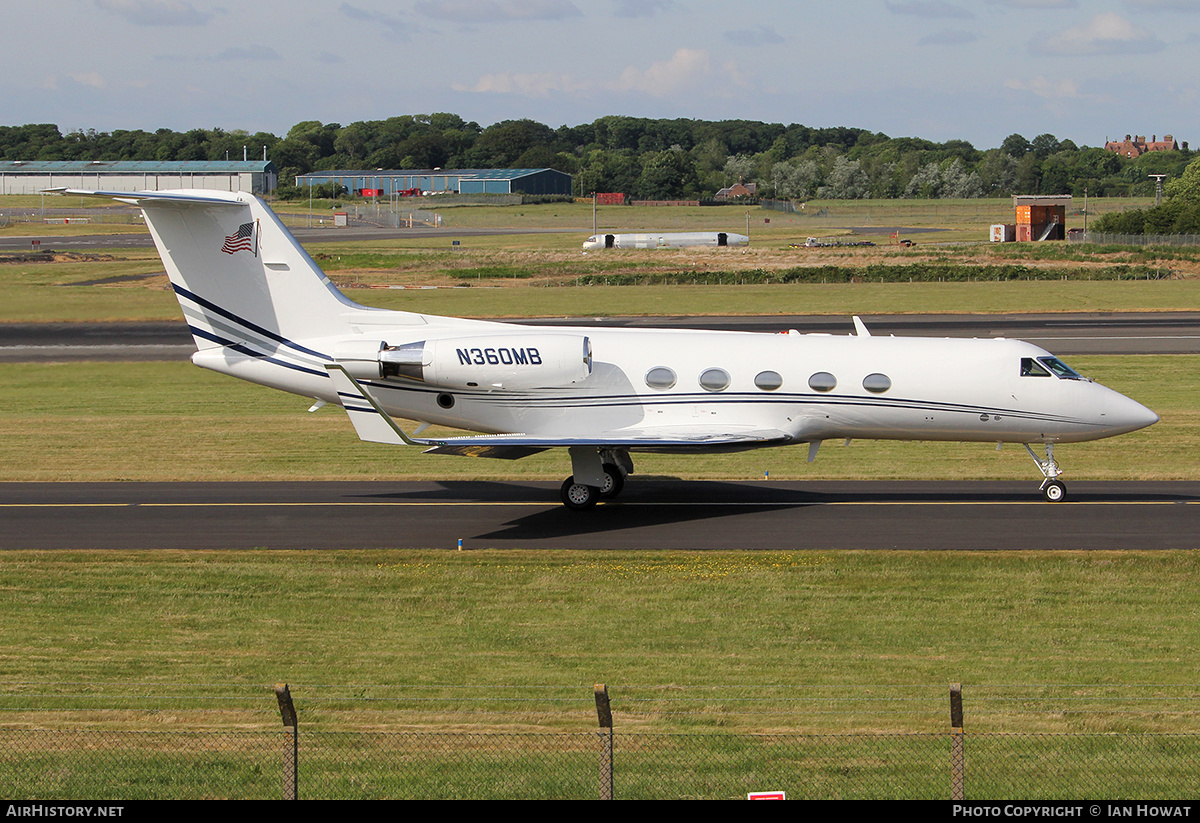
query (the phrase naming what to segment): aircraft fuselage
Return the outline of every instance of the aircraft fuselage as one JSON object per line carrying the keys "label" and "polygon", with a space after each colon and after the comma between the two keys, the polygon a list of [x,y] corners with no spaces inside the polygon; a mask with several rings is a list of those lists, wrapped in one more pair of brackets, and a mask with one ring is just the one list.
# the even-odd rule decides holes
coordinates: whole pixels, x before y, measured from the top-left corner
{"label": "aircraft fuselage", "polygon": [[[809,335],[641,329],[621,330],[478,323],[437,328],[437,318],[428,317],[429,325],[374,329],[363,336],[366,351],[437,341],[452,362],[479,359],[479,380],[432,384],[408,377],[356,374],[392,416],[480,432],[520,432],[548,437],[567,436],[573,432],[696,426],[774,429],[787,433],[793,443],[839,438],[1013,442],[1076,442],[1106,437],[1146,427],[1158,419],[1148,408],[1098,383],[1078,377],[1061,377],[1039,364],[1036,374],[1022,374],[1022,363],[1052,357],[1045,349],[1018,340]],[[305,340],[300,347],[277,344],[272,357],[240,357],[226,349],[196,355],[196,364],[296,393],[337,403],[316,353],[334,359],[344,340]],[[548,376],[541,386],[534,376],[517,388],[493,385],[488,376],[549,368],[539,361],[538,340],[577,341],[591,350],[590,374]],[[525,364],[503,363],[519,352]],[[500,343],[489,347],[471,345],[480,340]]]}

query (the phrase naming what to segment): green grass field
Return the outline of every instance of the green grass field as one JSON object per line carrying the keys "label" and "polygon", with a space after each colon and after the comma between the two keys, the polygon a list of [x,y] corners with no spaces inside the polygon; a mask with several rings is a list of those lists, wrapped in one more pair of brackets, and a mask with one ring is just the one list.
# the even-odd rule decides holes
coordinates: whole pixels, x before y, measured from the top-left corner
{"label": "green grass field", "polygon": [[[455,723],[474,713],[482,723],[545,728],[589,728],[591,684],[606,682],[627,730],[945,731],[947,684],[965,682],[970,726],[976,731],[1196,731],[1194,713],[1184,718],[1200,624],[1187,618],[1200,606],[1194,584],[1200,560],[1195,553],[1035,553],[789,552],[632,552],[472,551],[6,553],[0,564],[6,716],[66,708],[119,724],[145,711],[172,711],[169,726],[218,725],[234,712],[272,713],[267,683],[289,682],[309,724],[350,727],[378,722]],[[1161,684],[1149,717],[1128,714],[1132,684]],[[1030,684],[1076,684],[1074,711],[1063,713],[1064,689]],[[1105,714],[1106,695],[1086,684],[1108,684],[1110,706],[1125,697],[1120,714]],[[839,694],[853,711],[827,714],[821,705]],[[1024,698],[1009,704],[983,701],[1004,694]],[[888,706],[888,696],[905,696],[912,705]]]}
{"label": "green grass field", "polygon": [[[1200,251],[1183,260],[1117,251],[1093,255],[1091,265],[1058,256],[1047,260],[1020,258],[1018,264],[1047,272],[1052,279],[960,282],[753,283],[763,273],[818,264],[867,273],[864,264],[915,266],[936,273],[939,266],[1009,266],[999,251],[985,248],[982,254],[939,252],[937,258],[897,258],[885,249],[865,254],[843,252],[814,259],[792,250],[766,249],[751,255],[730,255],[713,251],[621,252],[615,257],[583,256],[573,252],[506,247],[516,240],[506,237],[507,243],[460,251],[394,245],[367,251],[323,244],[313,246],[314,255],[351,299],[367,305],[437,314],[479,317],[747,314],[850,314],[1200,310]],[[183,321],[157,255],[152,250],[113,250],[103,254],[62,256],[58,262],[0,261],[0,322]],[[1105,271],[1127,267],[1140,279],[1088,279],[1092,264]],[[603,285],[610,274],[614,282],[645,277],[652,285]],[[663,277],[689,277],[691,282],[661,283]],[[705,285],[707,270],[725,285]],[[745,272],[751,282],[737,285],[738,272]],[[433,285],[437,289],[395,287]]]}

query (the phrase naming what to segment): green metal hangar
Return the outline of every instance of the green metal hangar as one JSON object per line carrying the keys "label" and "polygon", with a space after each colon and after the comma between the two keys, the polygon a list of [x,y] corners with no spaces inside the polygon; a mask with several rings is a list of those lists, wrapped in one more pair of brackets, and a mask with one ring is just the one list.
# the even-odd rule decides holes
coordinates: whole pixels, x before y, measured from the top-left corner
{"label": "green metal hangar", "polygon": [[481,194],[572,194],[572,175],[548,168],[536,169],[386,170],[336,170],[312,172],[296,176],[296,185],[302,187],[334,183],[344,186],[354,194],[388,197],[394,194],[408,195],[436,193]]}
{"label": "green metal hangar", "polygon": [[278,173],[272,162],[264,160],[247,161],[19,161],[0,161],[0,194],[32,194],[55,187],[126,191],[134,190],[147,191],[187,188],[209,189],[227,191],[247,191],[257,194],[269,194],[277,188]]}

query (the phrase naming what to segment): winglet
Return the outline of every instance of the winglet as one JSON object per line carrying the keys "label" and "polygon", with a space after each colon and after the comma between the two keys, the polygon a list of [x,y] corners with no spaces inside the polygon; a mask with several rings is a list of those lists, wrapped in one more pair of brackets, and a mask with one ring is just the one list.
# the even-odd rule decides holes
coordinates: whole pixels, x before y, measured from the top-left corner
{"label": "winglet", "polygon": [[869,337],[871,335],[865,324],[859,316],[855,315],[853,318],[857,336],[864,337]]}
{"label": "winglet", "polygon": [[342,365],[335,363],[326,363],[325,367],[332,381],[340,401],[361,440],[396,445],[427,445],[411,439],[346,370]]}

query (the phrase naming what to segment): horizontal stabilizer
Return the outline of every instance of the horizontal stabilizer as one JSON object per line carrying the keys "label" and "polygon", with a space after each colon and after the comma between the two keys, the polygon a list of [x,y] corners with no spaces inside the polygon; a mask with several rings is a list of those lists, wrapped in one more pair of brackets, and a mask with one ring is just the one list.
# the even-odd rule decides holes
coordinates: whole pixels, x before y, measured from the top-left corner
{"label": "horizontal stabilizer", "polygon": [[116,199],[122,202],[140,206],[156,203],[166,203],[183,206],[191,205],[214,206],[246,206],[245,201],[240,200],[235,193],[226,193],[214,191],[210,193],[194,193],[139,191],[116,191],[73,189],[64,187],[43,190],[48,193]]}

